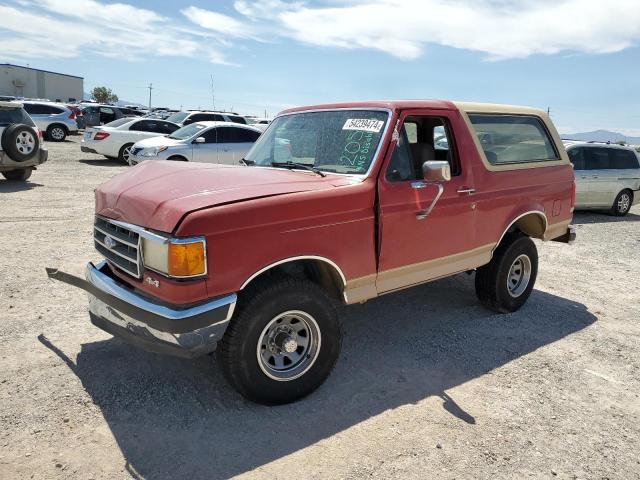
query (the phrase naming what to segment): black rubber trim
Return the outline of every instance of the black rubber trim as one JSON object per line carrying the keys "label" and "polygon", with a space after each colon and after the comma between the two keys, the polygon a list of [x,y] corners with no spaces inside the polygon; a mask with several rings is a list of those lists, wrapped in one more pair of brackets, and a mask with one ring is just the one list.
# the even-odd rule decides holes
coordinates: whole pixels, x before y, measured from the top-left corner
{"label": "black rubber trim", "polygon": [[81,151],[87,153],[93,153],[97,154],[97,153],[95,149],[88,148],[90,147],[81,146]]}
{"label": "black rubber trim", "polygon": [[[144,329],[132,330],[114,324],[89,311],[91,323],[97,327],[131,345],[153,353],[164,354],[182,358],[195,358],[212,352],[216,349],[217,341],[201,345],[192,349],[178,346],[158,339],[145,333]],[[215,338],[221,338],[227,325],[221,325],[221,334]]]}
{"label": "black rubber trim", "polygon": [[[84,290],[118,311],[145,324],[154,329],[170,333],[186,333],[223,321],[227,318],[231,305],[226,305],[185,319],[173,320],[150,312],[137,307],[103,291],[84,279],[52,268],[47,267],[46,270],[49,277]],[[100,272],[109,276],[106,267]],[[124,289],[123,284],[119,283]]]}

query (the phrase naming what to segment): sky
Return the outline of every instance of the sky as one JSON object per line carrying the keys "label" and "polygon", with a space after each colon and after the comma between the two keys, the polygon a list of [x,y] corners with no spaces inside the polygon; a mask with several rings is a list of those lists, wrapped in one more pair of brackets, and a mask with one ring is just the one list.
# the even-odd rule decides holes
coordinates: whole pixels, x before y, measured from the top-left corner
{"label": "sky", "polygon": [[146,105],[152,83],[152,105],[174,108],[212,108],[233,110],[247,114],[272,116],[287,107],[338,101],[431,98],[516,104],[547,108],[561,133],[606,129],[640,137],[640,0],[212,0],[124,0],[119,3],[97,0],[0,0],[0,61],[85,77],[85,92],[104,84],[122,99]]}

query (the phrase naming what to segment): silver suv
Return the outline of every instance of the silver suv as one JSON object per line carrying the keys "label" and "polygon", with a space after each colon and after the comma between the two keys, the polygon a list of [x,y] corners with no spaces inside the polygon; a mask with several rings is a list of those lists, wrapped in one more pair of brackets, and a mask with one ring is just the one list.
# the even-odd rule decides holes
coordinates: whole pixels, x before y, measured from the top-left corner
{"label": "silver suv", "polygon": [[48,140],[59,142],[65,141],[67,135],[77,133],[78,129],[75,112],[68,108],[66,105],[52,102],[32,101],[24,101],[23,104],[26,111],[31,117],[38,127],[45,135]]}
{"label": "silver suv", "polygon": [[0,172],[7,180],[26,181],[31,175],[36,166],[43,163],[47,160],[48,152],[43,146],[41,140],[41,134],[36,125],[23,108],[21,103],[0,101]]}
{"label": "silver suv", "polygon": [[637,153],[631,148],[613,144],[566,141],[565,146],[570,159],[574,167],[576,186],[576,209],[586,209],[609,210],[613,215],[620,216],[626,215],[632,206],[640,202],[640,162]]}

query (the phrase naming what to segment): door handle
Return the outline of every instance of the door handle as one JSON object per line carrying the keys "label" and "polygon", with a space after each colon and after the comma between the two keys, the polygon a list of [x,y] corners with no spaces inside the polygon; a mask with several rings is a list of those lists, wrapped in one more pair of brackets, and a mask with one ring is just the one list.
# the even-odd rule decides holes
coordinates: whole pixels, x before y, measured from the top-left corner
{"label": "door handle", "polygon": [[474,188],[466,187],[462,187],[457,190],[457,193],[467,193],[470,195],[475,193],[475,189]]}

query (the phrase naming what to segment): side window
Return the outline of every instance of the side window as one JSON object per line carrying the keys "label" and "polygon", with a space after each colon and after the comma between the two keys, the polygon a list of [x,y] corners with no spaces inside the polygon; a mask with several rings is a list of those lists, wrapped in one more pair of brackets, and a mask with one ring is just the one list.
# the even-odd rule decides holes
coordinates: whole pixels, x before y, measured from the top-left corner
{"label": "side window", "polygon": [[174,124],[166,122],[159,122],[158,126],[159,124],[160,133],[169,134],[174,132],[175,131],[180,127]]}
{"label": "side window", "polygon": [[23,107],[26,112],[32,115],[32,114],[36,114],[36,110],[35,106],[36,105],[24,103],[26,104],[23,104]]}
{"label": "side window", "polygon": [[232,130],[235,130],[235,138],[238,143],[252,143],[256,141],[261,133],[250,130],[241,128],[232,128]]}
{"label": "side window", "polygon": [[232,122],[242,124],[247,124],[246,120],[244,117],[229,115],[229,118]]}
{"label": "side window", "polygon": [[586,170],[584,156],[584,148],[578,147],[572,149],[568,150],[568,155],[571,162],[573,164],[574,170]]}
{"label": "side window", "polygon": [[609,158],[608,149],[604,148],[593,147],[585,148],[585,160],[586,170],[601,170],[610,168],[610,162]]}
{"label": "side window", "polygon": [[236,136],[235,132],[237,129],[229,127],[221,127],[217,129],[218,131],[218,143],[236,143]]}
{"label": "side window", "polygon": [[386,179],[391,182],[407,181],[416,179],[416,175],[413,168],[413,163],[411,155],[409,138],[407,130],[410,130],[412,124],[409,124],[409,128],[407,128],[405,123],[402,128],[399,137],[398,142],[393,151],[386,173]]}
{"label": "side window", "polygon": [[493,165],[553,161],[560,158],[547,130],[543,123],[538,117],[523,115],[473,114],[469,116],[488,161]]}
{"label": "side window", "polygon": [[221,117],[223,116],[215,114],[200,113],[192,115],[189,119],[189,123],[204,121],[224,121],[224,117]]}
{"label": "side window", "polygon": [[213,128],[200,135],[198,135],[205,138],[205,143],[209,144],[218,143],[218,138],[217,140],[218,131],[221,130],[217,128]]}
{"label": "side window", "polygon": [[609,149],[610,161],[610,168],[617,169],[635,169],[639,168],[638,163],[638,159],[635,153],[629,150],[613,148]]}
{"label": "side window", "polygon": [[104,107],[100,107],[100,109],[99,109],[101,114],[112,115],[114,115],[114,110],[110,108]]}
{"label": "side window", "polygon": [[149,124],[152,122],[144,121],[138,121],[131,125],[129,128],[130,131],[151,131],[149,128]]}
{"label": "side window", "polygon": [[48,109],[47,109],[45,105],[35,104],[24,104],[24,108],[29,114],[34,115],[45,115],[50,113]]}

